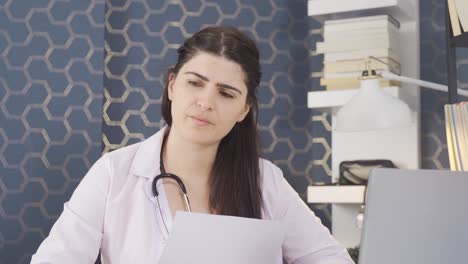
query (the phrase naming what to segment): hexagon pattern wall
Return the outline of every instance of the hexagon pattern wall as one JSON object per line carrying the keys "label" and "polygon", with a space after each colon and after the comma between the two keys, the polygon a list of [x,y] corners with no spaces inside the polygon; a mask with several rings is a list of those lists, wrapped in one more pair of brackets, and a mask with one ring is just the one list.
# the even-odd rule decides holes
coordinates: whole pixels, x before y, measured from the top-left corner
{"label": "hexagon pattern wall", "polygon": [[[446,57],[445,30],[445,0],[433,0],[431,1],[421,1],[420,13],[421,19],[420,23],[421,59],[420,65],[421,65],[420,75],[421,79],[439,83],[447,84]],[[422,167],[436,169],[449,168],[448,155],[447,151],[443,105],[448,102],[448,94],[444,93],[422,88],[421,99],[421,130],[423,131],[421,139]],[[458,86],[461,88],[468,88],[468,48],[457,49]],[[459,96],[460,100],[468,100]]]}
{"label": "hexagon pattern wall", "polygon": [[[165,70],[175,62],[175,50],[183,39],[206,25],[220,24],[237,26],[254,38],[260,49],[264,75],[258,93],[260,104],[259,128],[263,145],[263,156],[273,161],[282,168],[287,179],[304,198],[307,185],[314,181],[329,181],[331,148],[329,115],[306,109],[306,91],[320,89],[318,80],[322,67],[322,57],[314,54],[315,42],[321,39],[321,23],[306,16],[306,0],[169,1],[153,0],[149,1],[97,0],[92,1],[36,0],[0,0],[0,263],[26,263],[46,235],[79,181],[93,162],[104,152],[142,140],[161,128],[160,100]],[[421,78],[446,83],[443,0],[421,1]],[[447,95],[426,90],[422,92],[423,168],[448,168],[442,107]],[[467,71],[468,59],[464,50],[459,63],[460,86],[468,88]],[[316,206],[315,211],[325,224],[329,224],[330,212],[326,206]]]}
{"label": "hexagon pattern wall", "polygon": [[104,29],[104,1],[42,1],[10,0],[0,2],[0,263],[29,263],[30,257],[44,238],[63,209],[63,203],[68,200],[72,192],[87,170],[101,154],[101,136],[103,89]]}

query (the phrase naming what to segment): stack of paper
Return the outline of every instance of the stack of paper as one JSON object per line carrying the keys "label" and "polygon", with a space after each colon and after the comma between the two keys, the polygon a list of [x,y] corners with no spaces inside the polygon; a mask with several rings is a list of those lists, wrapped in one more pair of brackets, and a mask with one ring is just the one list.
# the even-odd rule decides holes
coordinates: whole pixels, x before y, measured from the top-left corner
{"label": "stack of paper", "polygon": [[[399,22],[389,15],[374,16],[360,17],[347,19],[331,20],[325,21],[324,26],[324,41],[317,43],[316,52],[324,54],[324,74],[320,84],[328,90],[354,89],[359,87],[359,82],[358,78],[362,73],[365,68],[365,60],[370,56],[377,57],[389,65],[373,61],[371,66],[378,71],[386,70],[399,74],[400,70],[399,41],[400,43],[399,30]],[[387,86],[398,85],[398,82],[385,80],[381,80],[381,86]]]}
{"label": "stack of paper", "polygon": [[158,263],[163,264],[181,264],[192,263],[215,264],[223,263],[226,264],[250,263],[254,264],[282,264],[282,250],[281,248],[285,232],[283,224],[279,221],[262,220],[237,217],[181,212],[177,212],[174,224],[166,247]]}
{"label": "stack of paper", "polygon": [[447,140],[447,145],[449,157],[450,169],[456,171],[468,171],[468,102],[463,102],[456,104],[449,104],[445,105],[445,116]]}

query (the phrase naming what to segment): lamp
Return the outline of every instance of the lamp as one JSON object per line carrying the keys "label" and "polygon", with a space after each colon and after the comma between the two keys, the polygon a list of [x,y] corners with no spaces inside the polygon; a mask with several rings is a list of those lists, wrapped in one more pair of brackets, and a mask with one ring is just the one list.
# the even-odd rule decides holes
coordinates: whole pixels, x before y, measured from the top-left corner
{"label": "lamp", "polygon": [[[414,121],[411,109],[405,102],[387,93],[380,88],[379,81],[381,79],[395,80],[433,89],[448,92],[448,87],[444,85],[420,80],[394,74],[387,71],[377,74],[374,69],[370,69],[371,59],[387,64],[379,59],[371,56],[366,62],[366,70],[364,70],[360,79],[360,88],[357,94],[352,97],[344,106],[339,109],[336,115],[336,125],[335,130],[346,132],[387,129],[410,126]],[[468,96],[468,91],[457,89],[460,95]]]}

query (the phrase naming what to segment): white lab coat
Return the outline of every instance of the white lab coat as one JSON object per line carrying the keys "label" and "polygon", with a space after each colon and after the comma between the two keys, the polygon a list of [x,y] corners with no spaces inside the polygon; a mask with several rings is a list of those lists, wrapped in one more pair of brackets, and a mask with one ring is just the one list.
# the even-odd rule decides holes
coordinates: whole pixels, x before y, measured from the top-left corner
{"label": "white lab coat", "polygon": [[[160,173],[159,164],[162,140],[165,128],[144,141],[116,150],[101,157],[91,168],[74,192],[70,200],[64,204],[64,210],[52,228],[49,235],[42,243],[32,258],[31,263],[94,263],[100,249],[102,264],[133,263],[157,263],[163,250],[168,235],[161,221],[156,201],[151,192],[152,179]],[[284,178],[280,169],[267,160],[260,159],[261,185],[263,202],[262,219],[283,220],[287,227],[285,239],[282,248],[283,257],[290,263],[326,264],[348,264],[353,263],[345,249],[336,242],[320,221],[306,205]],[[172,223],[171,214],[164,188],[158,188],[160,192],[161,209],[170,233]],[[277,264],[281,264],[283,260],[279,259]]]}

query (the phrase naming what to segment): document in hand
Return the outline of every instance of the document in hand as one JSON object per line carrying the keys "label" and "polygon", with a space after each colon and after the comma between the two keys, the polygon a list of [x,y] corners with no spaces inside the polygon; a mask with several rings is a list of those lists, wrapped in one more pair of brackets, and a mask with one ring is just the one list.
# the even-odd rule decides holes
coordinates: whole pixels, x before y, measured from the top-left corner
{"label": "document in hand", "polygon": [[202,263],[207,264],[216,264],[223,263],[227,264],[242,263],[269,264],[282,263],[281,247],[284,236],[284,227],[280,221],[263,220],[238,217],[213,215],[196,213],[181,212],[177,212],[172,230],[165,249],[160,260],[160,264]]}

